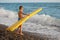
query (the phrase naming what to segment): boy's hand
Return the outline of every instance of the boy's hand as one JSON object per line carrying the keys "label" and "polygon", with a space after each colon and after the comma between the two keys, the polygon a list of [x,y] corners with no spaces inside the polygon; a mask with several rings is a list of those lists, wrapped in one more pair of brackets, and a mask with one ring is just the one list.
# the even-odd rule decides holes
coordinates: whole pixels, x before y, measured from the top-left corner
{"label": "boy's hand", "polygon": [[22,18],[24,18],[23,16]]}

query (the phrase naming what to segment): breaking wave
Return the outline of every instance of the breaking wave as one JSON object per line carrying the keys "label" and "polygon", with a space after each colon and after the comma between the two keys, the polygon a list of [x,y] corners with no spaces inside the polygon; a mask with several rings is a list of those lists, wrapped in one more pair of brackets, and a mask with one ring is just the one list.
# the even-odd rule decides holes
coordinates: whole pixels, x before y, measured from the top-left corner
{"label": "breaking wave", "polygon": [[[32,17],[23,24],[23,29],[24,31],[28,31],[33,32],[40,33],[48,35],[54,35],[54,37],[58,37],[59,39],[60,35],[60,19],[57,19],[48,15],[43,14],[39,15],[38,14]],[[17,14],[17,12],[4,9],[5,8],[0,8],[0,24],[4,24],[9,26],[16,22],[18,17]]]}

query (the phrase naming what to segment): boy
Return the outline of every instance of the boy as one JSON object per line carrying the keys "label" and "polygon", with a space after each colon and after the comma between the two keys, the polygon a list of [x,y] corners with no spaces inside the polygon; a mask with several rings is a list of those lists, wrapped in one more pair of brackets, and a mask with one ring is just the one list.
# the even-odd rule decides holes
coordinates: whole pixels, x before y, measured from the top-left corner
{"label": "boy", "polygon": [[[23,13],[23,6],[21,6],[19,8],[18,17],[19,17],[18,19],[19,21],[22,17],[23,19],[23,15],[27,15]],[[22,30],[22,25],[20,25],[17,32],[18,34],[23,35]],[[28,16],[29,16],[29,15],[28,14]]]}

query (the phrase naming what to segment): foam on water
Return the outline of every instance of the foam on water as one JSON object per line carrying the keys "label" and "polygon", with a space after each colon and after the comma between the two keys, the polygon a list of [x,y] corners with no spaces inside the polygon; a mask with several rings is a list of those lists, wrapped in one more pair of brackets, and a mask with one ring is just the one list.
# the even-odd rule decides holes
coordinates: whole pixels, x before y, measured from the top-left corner
{"label": "foam on water", "polygon": [[10,25],[11,24],[17,20],[16,17],[18,16],[16,14],[17,12],[10,11],[8,10],[3,9],[5,8],[0,8],[0,24]]}
{"label": "foam on water", "polygon": [[[23,24],[23,31],[28,31],[38,33],[49,35],[51,35],[55,37],[58,37],[59,39],[60,35],[60,19],[57,19],[52,17],[48,15],[43,14],[39,15],[38,14],[32,17]],[[2,9],[4,8],[0,8],[0,24],[4,24],[9,26],[16,22],[18,17],[17,14],[18,13],[13,11]]]}

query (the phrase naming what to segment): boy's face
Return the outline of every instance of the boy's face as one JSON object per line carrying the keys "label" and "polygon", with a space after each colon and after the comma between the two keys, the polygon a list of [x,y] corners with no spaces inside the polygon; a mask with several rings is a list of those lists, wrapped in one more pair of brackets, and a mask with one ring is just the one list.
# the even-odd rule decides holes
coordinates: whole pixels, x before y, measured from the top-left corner
{"label": "boy's face", "polygon": [[19,9],[22,11],[23,11],[23,8]]}

